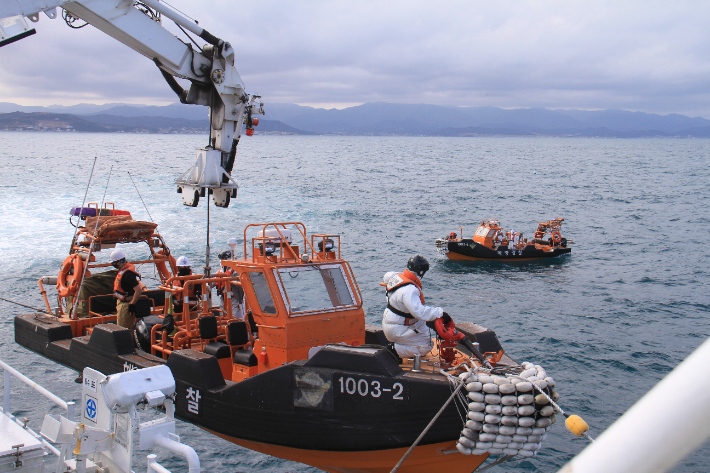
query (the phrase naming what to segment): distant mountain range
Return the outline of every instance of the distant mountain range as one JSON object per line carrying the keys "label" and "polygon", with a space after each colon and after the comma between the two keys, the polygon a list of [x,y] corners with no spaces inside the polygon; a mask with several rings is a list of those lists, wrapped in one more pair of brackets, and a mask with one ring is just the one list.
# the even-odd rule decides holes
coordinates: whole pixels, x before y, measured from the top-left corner
{"label": "distant mountain range", "polygon": [[[605,137],[710,137],[710,120],[698,117],[693,118],[677,114],[663,115],[617,110],[590,111],[578,110],[552,110],[541,108],[507,110],[493,107],[457,107],[416,104],[369,103],[340,110],[336,109],[325,110],[291,104],[266,103],[266,114],[256,129],[257,133],[294,134],[453,136],[534,136],[539,135]],[[71,129],[79,131],[169,133],[208,133],[208,112],[205,107],[176,104],[165,106],[145,106],[120,104],[29,107],[0,102],[0,130],[31,129]],[[56,123],[64,123],[63,127],[50,127]]]}

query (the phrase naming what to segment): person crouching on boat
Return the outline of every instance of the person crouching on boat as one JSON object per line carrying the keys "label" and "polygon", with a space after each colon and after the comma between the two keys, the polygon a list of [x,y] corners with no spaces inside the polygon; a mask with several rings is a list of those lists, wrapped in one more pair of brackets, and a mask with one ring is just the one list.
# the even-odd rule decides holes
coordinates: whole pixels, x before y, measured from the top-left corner
{"label": "person crouching on boat", "polygon": [[424,257],[417,255],[409,259],[407,267],[403,273],[389,272],[385,274],[382,285],[387,288],[387,306],[383,315],[383,331],[390,344],[387,348],[401,358],[408,358],[417,355],[426,355],[434,346],[426,323],[443,317],[445,324],[452,319],[439,307],[424,306],[421,279],[429,268],[429,263]]}
{"label": "person crouching on boat", "polygon": [[[227,308],[226,304],[231,300],[232,313],[232,317],[239,320],[244,320],[244,298],[245,300],[244,292],[241,285],[231,284],[227,281],[216,284],[217,292],[221,299],[223,309],[226,313]],[[237,273],[231,268],[223,265],[217,273],[217,275],[225,274],[230,276]],[[227,250],[219,254],[220,260],[232,259],[232,255],[231,250]],[[231,291],[231,298],[226,294]]]}
{"label": "person crouching on boat", "polygon": [[134,265],[126,261],[125,253],[121,250],[117,249],[110,254],[109,261],[113,267],[119,269],[114,282],[114,295],[117,300],[117,325],[134,330],[136,321],[135,316],[135,306],[144,288],[139,280],[140,276],[136,271]]}

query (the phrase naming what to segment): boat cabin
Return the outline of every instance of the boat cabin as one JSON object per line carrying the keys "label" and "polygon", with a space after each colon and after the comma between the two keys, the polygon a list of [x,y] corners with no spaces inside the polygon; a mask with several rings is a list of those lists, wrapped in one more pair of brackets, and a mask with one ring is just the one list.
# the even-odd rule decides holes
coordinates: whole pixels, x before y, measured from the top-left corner
{"label": "boat cabin", "polygon": [[[357,346],[365,343],[365,320],[361,294],[349,263],[341,258],[341,240],[338,234],[307,234],[305,226],[299,222],[251,224],[244,229],[243,258],[223,259],[220,264],[226,271],[212,277],[197,275],[171,278],[160,288],[166,290],[166,297],[180,298],[199,284],[203,294],[208,295],[212,286],[222,284],[225,302],[233,297],[235,287],[241,288],[236,294],[243,294],[246,317],[232,313],[232,304],[227,302],[216,308],[205,295],[199,308],[183,304],[183,314],[175,314],[176,333],[164,337],[160,325],[152,325],[150,348],[151,354],[165,358],[173,351],[185,348],[195,348],[217,357],[225,379],[238,381],[293,361],[305,359],[322,345],[340,343]],[[164,316],[168,315],[170,304],[166,303]],[[178,287],[173,285],[174,280],[183,283]]]}

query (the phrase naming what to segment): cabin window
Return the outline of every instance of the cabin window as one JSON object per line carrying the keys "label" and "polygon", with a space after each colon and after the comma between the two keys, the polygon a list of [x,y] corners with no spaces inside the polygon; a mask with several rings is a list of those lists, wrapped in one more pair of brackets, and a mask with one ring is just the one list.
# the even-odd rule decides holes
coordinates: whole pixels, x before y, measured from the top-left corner
{"label": "cabin window", "polygon": [[262,313],[276,314],[276,308],[264,274],[261,272],[249,272],[249,277]]}
{"label": "cabin window", "polygon": [[495,229],[491,229],[488,233],[487,237],[489,238],[493,237],[494,233],[495,233]]}
{"label": "cabin window", "polygon": [[312,265],[278,269],[286,302],[289,307],[291,313],[308,312],[312,311],[329,310],[334,308],[353,305],[354,298],[341,265]]}
{"label": "cabin window", "polygon": [[478,237],[485,236],[487,228],[488,227],[483,226],[479,226],[475,233],[475,236],[480,236]]}

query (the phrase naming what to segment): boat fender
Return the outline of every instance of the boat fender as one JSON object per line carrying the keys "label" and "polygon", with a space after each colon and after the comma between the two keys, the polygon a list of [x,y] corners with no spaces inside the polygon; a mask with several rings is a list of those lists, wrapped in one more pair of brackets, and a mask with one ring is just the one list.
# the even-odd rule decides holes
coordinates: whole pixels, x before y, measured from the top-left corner
{"label": "boat fender", "polygon": [[512,426],[501,425],[499,429],[499,433],[503,435],[507,435],[511,436],[515,435],[516,431],[516,427]]}
{"label": "boat fender", "polygon": [[485,384],[486,383],[492,383],[494,382],[494,378],[491,376],[483,374],[479,374],[481,375],[478,375],[478,381]]}
{"label": "boat fender", "polygon": [[534,376],[527,377],[528,382],[534,383],[534,382],[539,380],[540,378],[539,379],[536,375],[532,375]]}
{"label": "boat fender", "polygon": [[471,455],[482,455],[487,453],[488,452],[484,449],[477,448],[472,450]]}
{"label": "boat fender", "polygon": [[483,384],[482,389],[483,392],[488,393],[498,393],[499,391],[499,386],[493,383],[485,383],[487,384]]}
{"label": "boat fender", "polygon": [[499,455],[503,453],[503,449],[499,448],[492,447],[488,449],[488,452],[493,455]]}
{"label": "boat fender", "polygon": [[552,406],[548,405],[547,405],[540,410],[540,415],[542,415],[544,417],[549,417],[554,413],[554,409]]}
{"label": "boat fender", "polygon": [[546,387],[547,389],[547,382],[542,379],[537,379],[539,380],[535,380],[533,383],[542,390],[544,390]]}
{"label": "boat fender", "polygon": [[487,414],[484,419],[486,423],[493,424],[499,424],[501,419],[501,415],[491,414]]}
{"label": "boat fender", "polygon": [[468,429],[476,431],[481,431],[483,426],[482,422],[478,421],[468,420],[465,425]]}
{"label": "boat fender", "polygon": [[477,441],[479,438],[479,432],[471,429],[465,428],[462,430],[462,434],[467,438],[473,441]]}
{"label": "boat fender", "polygon": [[517,455],[518,451],[517,449],[505,448],[504,450],[503,448],[503,453],[506,455]]}
{"label": "boat fender", "polygon": [[512,406],[506,406],[502,408],[502,414],[505,416],[514,416],[518,414],[518,408],[515,406],[510,405]]}
{"label": "boat fender", "polygon": [[488,414],[501,414],[501,410],[502,410],[501,406],[496,404],[490,404],[485,407],[485,412]]}
{"label": "boat fender", "polygon": [[531,429],[531,434],[528,435],[543,435],[546,431],[546,429],[544,428],[539,427],[535,427]]}
{"label": "boat fender", "polygon": [[[521,444],[527,441],[527,436],[523,435],[517,435],[517,434],[512,436],[512,442]],[[521,446],[516,447],[512,447],[512,445],[510,446],[513,448],[521,448]]]}
{"label": "boat fender", "polygon": [[521,435],[529,435],[533,433],[533,429],[529,427],[521,427],[523,426],[516,428],[516,434]]}
{"label": "boat fender", "polygon": [[461,436],[458,441],[458,444],[463,446],[469,449],[471,449],[476,446],[476,442],[469,439],[464,436]]}
{"label": "boat fender", "polygon": [[511,384],[509,380],[507,378],[503,377],[495,377],[493,381],[496,384],[500,386],[509,385]]}
{"label": "boat fender", "polygon": [[476,412],[480,412],[484,411],[486,407],[485,403],[481,402],[472,402],[468,404],[469,411]]}
{"label": "boat fender", "polygon": [[518,450],[523,447],[524,441],[522,442],[511,442],[508,444],[508,448],[511,449]]}
{"label": "boat fender", "polygon": [[485,416],[486,415],[482,412],[476,411],[469,411],[467,415],[468,419],[472,421],[481,422],[484,420]]}
{"label": "boat fender", "polygon": [[520,455],[524,457],[530,457],[534,456],[534,452],[520,449],[518,452],[518,455]]}
{"label": "boat fender", "polygon": [[551,424],[551,422],[549,418],[544,417],[539,419],[535,422],[536,427],[549,427]]}
{"label": "boat fender", "polygon": [[552,424],[556,423],[556,420],[557,418],[555,413],[554,413],[549,417],[550,419]]}
{"label": "boat fender", "polygon": [[517,426],[519,422],[519,420],[517,416],[511,415],[505,415],[501,417],[501,424],[505,426],[512,427]]}
{"label": "boat fender", "polygon": [[498,434],[500,426],[496,424],[494,424],[484,423],[483,428],[482,427],[483,432],[489,433]]}
{"label": "boat fender", "polygon": [[524,405],[526,406],[522,406],[518,407],[518,414],[521,416],[528,416],[533,415],[535,411],[535,407],[531,405]]}
{"label": "boat fender", "polygon": [[546,404],[549,402],[548,397],[542,394],[537,394],[539,395],[535,396],[535,404],[542,405]]}
{"label": "boat fender", "polygon": [[486,450],[492,448],[492,442],[476,442],[476,448],[478,449],[482,449]]}
{"label": "boat fender", "polygon": [[505,406],[513,406],[517,404],[518,402],[517,396],[513,395],[506,395],[501,397],[501,404]]}
{"label": "boat fender", "polygon": [[531,427],[535,426],[536,422],[534,418],[530,417],[521,417],[518,422],[521,427]]}
{"label": "boat fender", "polygon": [[517,392],[522,393],[524,393],[529,392],[533,390],[533,386],[532,383],[527,382],[517,383],[516,388]]}
{"label": "boat fender", "polygon": [[456,446],[459,452],[465,455],[471,455],[472,453],[472,449],[464,446],[460,443],[458,441]]}
{"label": "boat fender", "polygon": [[465,383],[471,382],[473,381],[477,381],[477,376],[472,372],[464,372],[459,375],[459,379]]}
{"label": "boat fender", "polygon": [[481,391],[483,384],[480,382],[471,382],[473,383],[469,383],[466,387],[469,392],[474,392]]}
{"label": "boat fender", "polygon": [[484,402],[485,398],[484,394],[480,392],[471,392],[467,395],[471,401],[478,402]]}
{"label": "boat fender", "polygon": [[537,373],[537,371],[533,369],[526,369],[520,373],[519,377],[523,378],[528,379],[531,377],[536,375]]}
{"label": "boat fender", "polygon": [[549,377],[547,377],[543,379],[547,382],[547,386],[551,388],[552,388],[555,386],[555,382],[553,378]]}
{"label": "boat fender", "polygon": [[516,386],[513,384],[503,384],[505,385],[500,385],[499,389],[500,393],[504,395],[509,394],[515,393],[516,391]]}
{"label": "boat fender", "polygon": [[501,402],[501,396],[497,394],[486,394],[484,397],[484,402],[488,404],[500,404]]}
{"label": "boat fender", "polygon": [[533,395],[529,394],[522,394],[518,396],[518,403],[519,405],[523,405],[532,404],[534,400],[534,399]]}
{"label": "boat fender", "polygon": [[496,440],[497,434],[493,433],[481,433],[479,436],[479,440],[482,442],[492,442]]}
{"label": "boat fender", "polygon": [[541,440],[541,435],[530,435],[529,437],[528,435],[527,442],[530,443],[539,443]]}
{"label": "boat fender", "polygon": [[497,439],[495,440],[493,444],[493,448],[497,448],[502,450],[503,448],[507,448],[509,442],[500,442],[497,440],[499,436],[495,438]]}
{"label": "boat fender", "polygon": [[533,369],[534,367],[534,365],[532,363],[528,362],[523,362],[521,365],[521,367],[525,370]]}
{"label": "boat fender", "polygon": [[552,389],[551,398],[555,401],[557,401],[559,398],[559,393],[557,391],[553,390]]}
{"label": "boat fender", "polygon": [[[83,273],[83,262],[81,258],[78,254],[71,254],[63,262],[58,275],[57,282],[57,289],[61,297],[66,297],[75,295],[78,289],[81,277]],[[67,283],[67,277],[72,269],[74,278],[68,285]]]}

